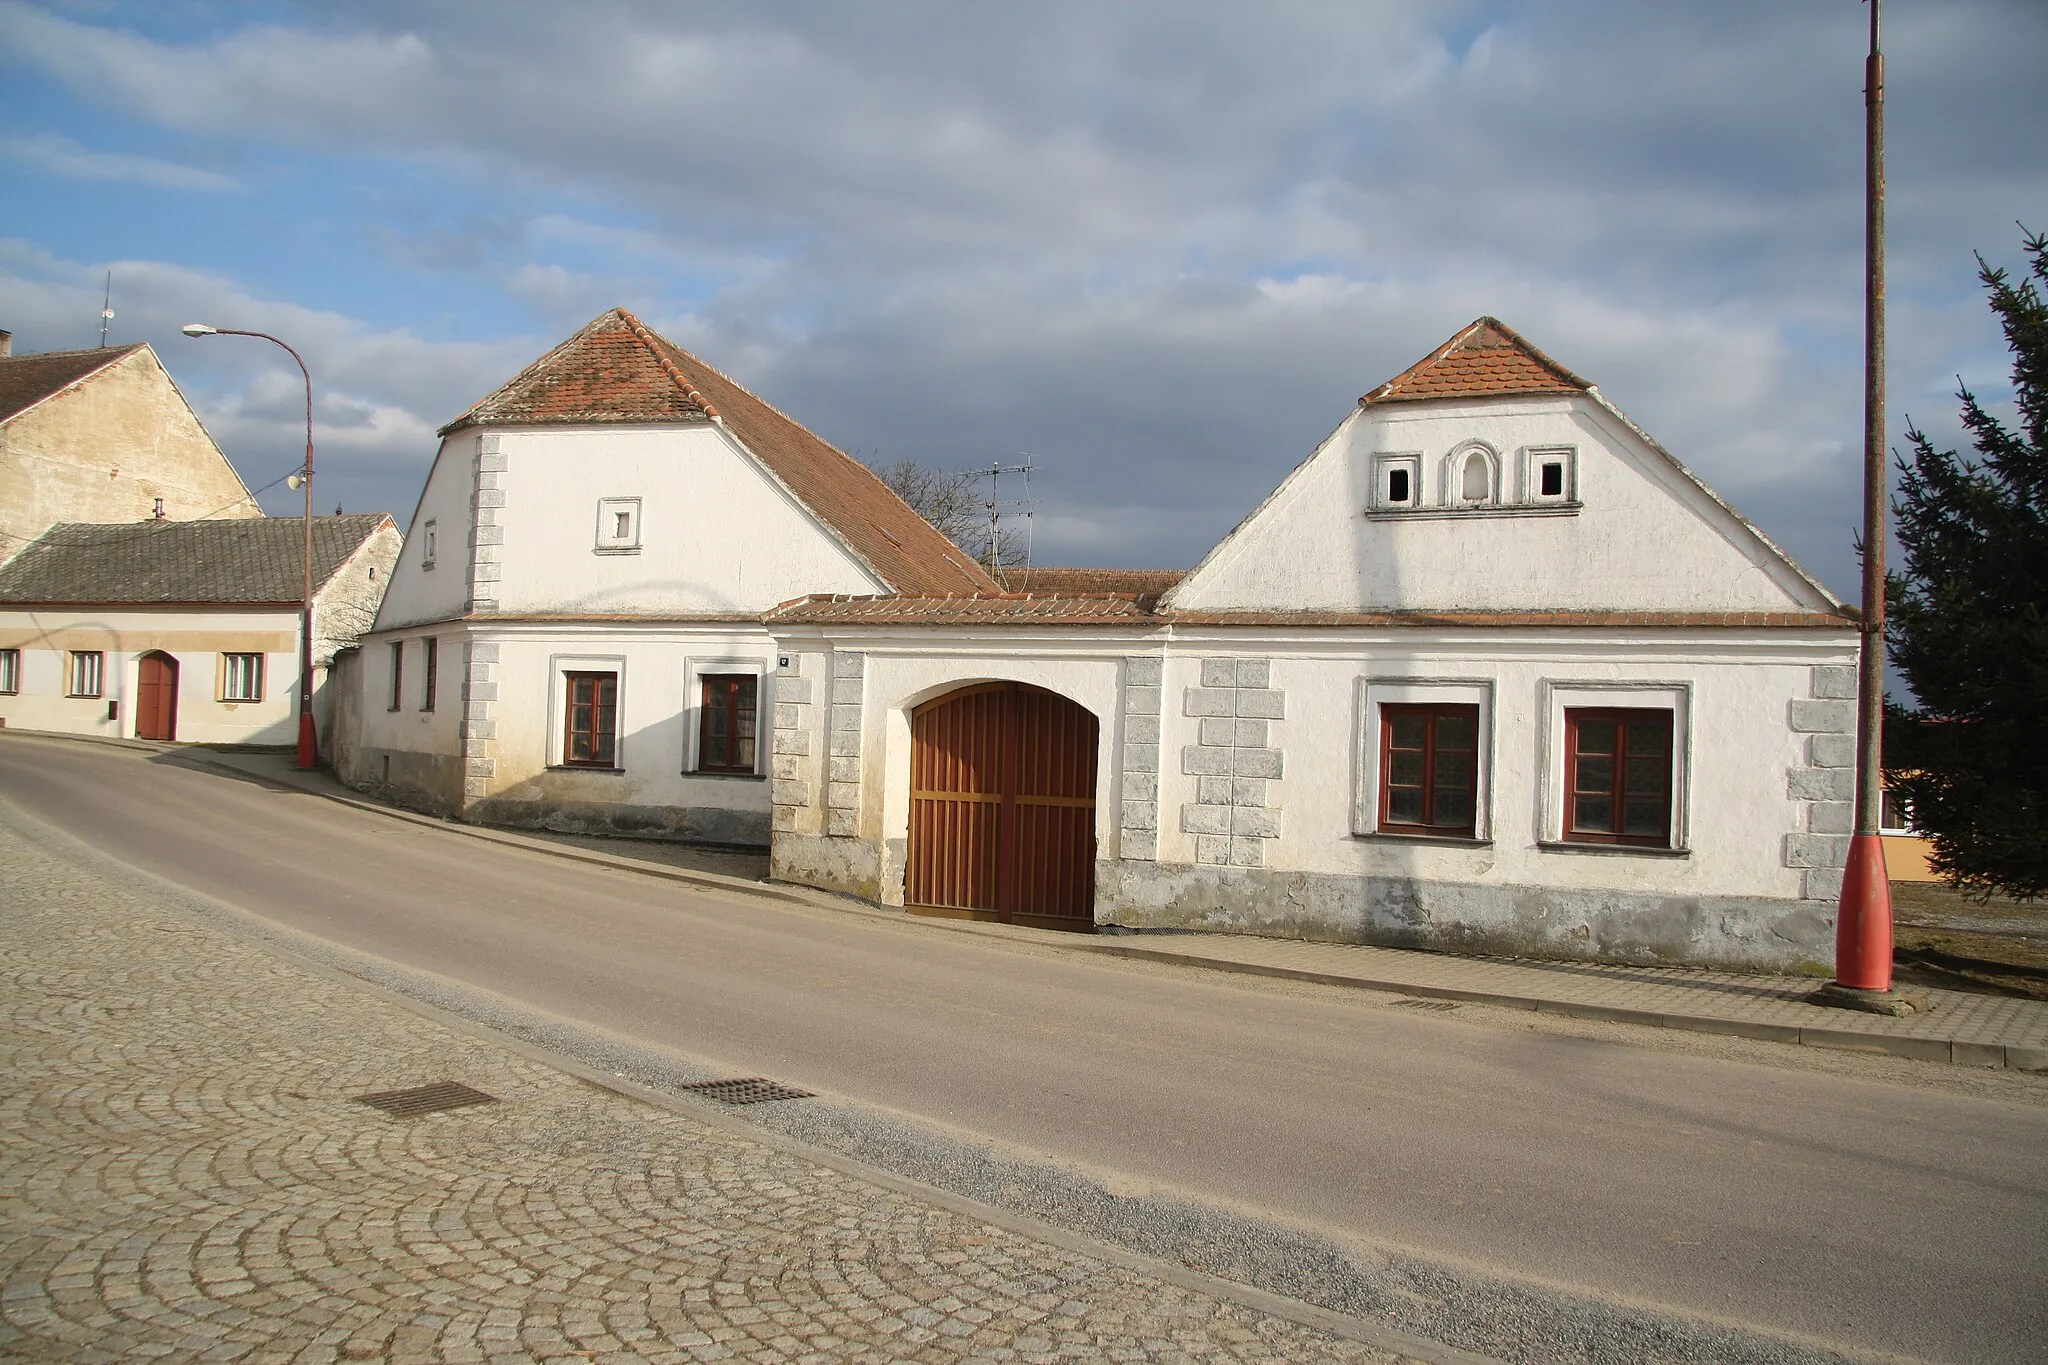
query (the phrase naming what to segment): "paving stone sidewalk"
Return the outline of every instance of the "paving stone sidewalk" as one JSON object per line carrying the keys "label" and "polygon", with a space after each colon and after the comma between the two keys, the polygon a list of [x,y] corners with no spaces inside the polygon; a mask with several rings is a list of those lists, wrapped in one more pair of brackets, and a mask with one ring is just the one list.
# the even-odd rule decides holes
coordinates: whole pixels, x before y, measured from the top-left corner
{"label": "paving stone sidewalk", "polygon": [[[296,965],[128,885],[76,867],[0,824],[0,1358],[43,1361],[512,1362],[1394,1361],[1406,1357],[988,1220],[748,1136],[733,1126],[640,1102],[413,1011],[338,975]],[[498,1102],[407,1120],[392,1119],[351,1097],[449,1079],[494,1094]]]}

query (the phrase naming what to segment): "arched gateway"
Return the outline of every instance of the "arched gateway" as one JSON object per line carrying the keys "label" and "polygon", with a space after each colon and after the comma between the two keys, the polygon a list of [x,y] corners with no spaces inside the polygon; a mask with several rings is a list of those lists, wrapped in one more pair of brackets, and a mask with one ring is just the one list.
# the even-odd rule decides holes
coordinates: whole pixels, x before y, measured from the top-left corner
{"label": "arched gateway", "polygon": [[1098,720],[1086,709],[1055,693],[1020,683],[989,683],[964,688],[918,706],[912,716],[911,809],[906,876],[906,903],[915,912],[1087,931],[1093,927]]}

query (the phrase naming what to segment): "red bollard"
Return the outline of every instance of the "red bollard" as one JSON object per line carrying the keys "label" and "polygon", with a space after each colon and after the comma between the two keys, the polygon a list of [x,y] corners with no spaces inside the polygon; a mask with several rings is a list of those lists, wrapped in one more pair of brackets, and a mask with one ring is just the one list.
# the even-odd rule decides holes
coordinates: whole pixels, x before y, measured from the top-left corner
{"label": "red bollard", "polygon": [[1839,985],[1858,990],[1885,992],[1892,988],[1893,923],[1889,883],[1881,838],[1873,833],[1852,835],[1843,882],[1838,918],[1835,980]]}

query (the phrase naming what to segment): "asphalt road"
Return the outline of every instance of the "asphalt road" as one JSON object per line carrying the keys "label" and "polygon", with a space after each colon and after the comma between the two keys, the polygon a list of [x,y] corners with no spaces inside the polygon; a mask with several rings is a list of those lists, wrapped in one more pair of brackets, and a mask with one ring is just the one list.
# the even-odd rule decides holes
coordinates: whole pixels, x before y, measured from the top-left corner
{"label": "asphalt road", "polygon": [[732,897],[523,852],[123,751],[10,736],[0,743],[0,796],[117,859],[284,925],[508,997],[526,1006],[803,1086],[1016,1143],[1081,1164],[1471,1265],[1872,1351],[1955,1361],[2048,1360],[2048,1107],[1440,1018],[1325,994],[1283,995],[1232,981],[1009,946],[920,924]]}

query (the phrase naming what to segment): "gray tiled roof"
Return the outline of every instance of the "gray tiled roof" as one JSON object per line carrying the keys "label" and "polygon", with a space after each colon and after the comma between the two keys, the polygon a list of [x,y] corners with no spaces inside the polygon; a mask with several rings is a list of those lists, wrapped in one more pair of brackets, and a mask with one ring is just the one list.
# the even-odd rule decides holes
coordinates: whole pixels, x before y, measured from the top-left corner
{"label": "gray tiled roof", "polygon": [[[207,604],[299,602],[303,584],[303,521],[293,516],[243,519],[56,525],[0,568],[0,603]],[[363,542],[391,519],[380,513],[319,517],[313,521],[313,566],[316,591]]]}

